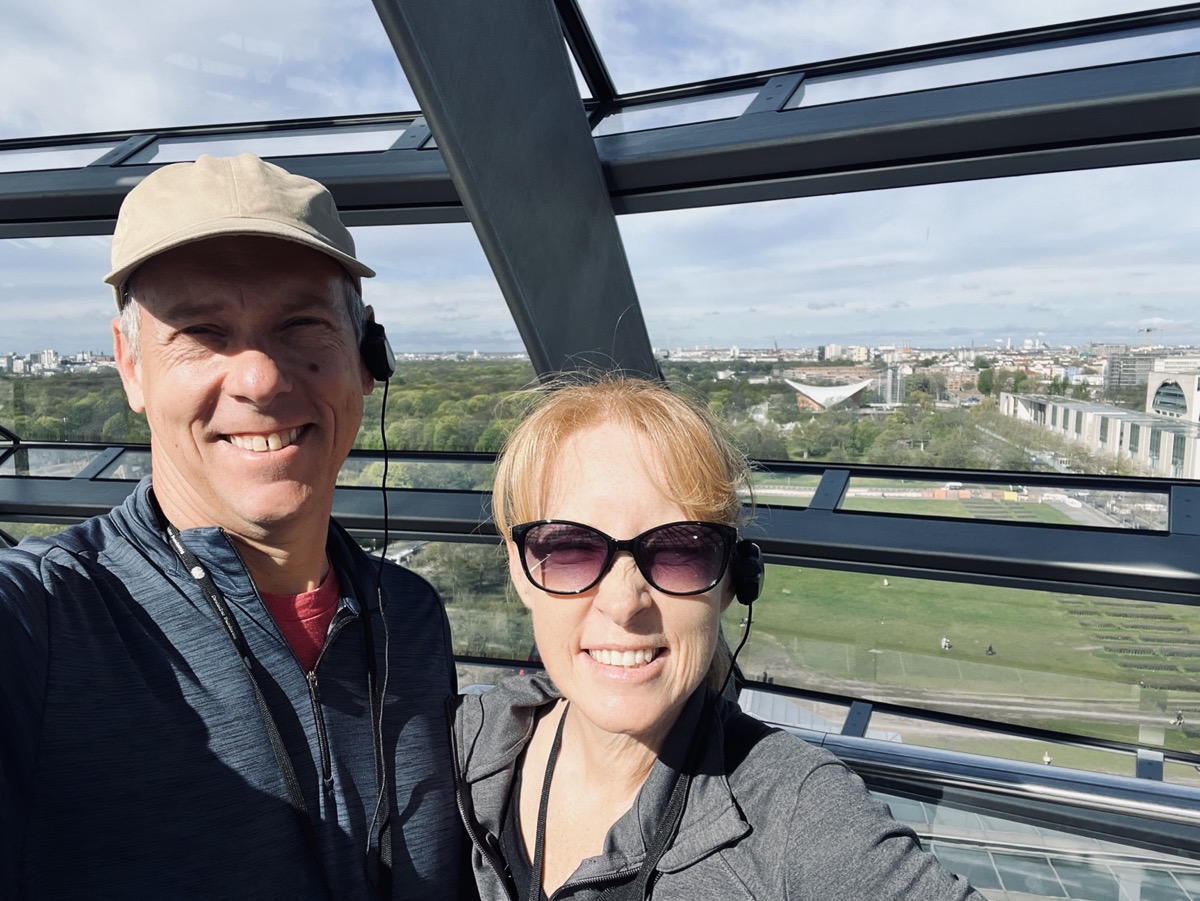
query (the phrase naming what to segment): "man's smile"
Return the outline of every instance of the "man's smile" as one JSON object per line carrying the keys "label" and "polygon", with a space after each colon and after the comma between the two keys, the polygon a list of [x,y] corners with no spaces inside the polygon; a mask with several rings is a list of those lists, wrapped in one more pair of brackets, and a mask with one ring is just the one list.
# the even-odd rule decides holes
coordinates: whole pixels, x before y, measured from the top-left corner
{"label": "man's smile", "polygon": [[245,434],[232,434],[225,436],[226,440],[239,448],[256,452],[278,451],[292,444],[302,432],[304,428],[292,428],[276,432]]}

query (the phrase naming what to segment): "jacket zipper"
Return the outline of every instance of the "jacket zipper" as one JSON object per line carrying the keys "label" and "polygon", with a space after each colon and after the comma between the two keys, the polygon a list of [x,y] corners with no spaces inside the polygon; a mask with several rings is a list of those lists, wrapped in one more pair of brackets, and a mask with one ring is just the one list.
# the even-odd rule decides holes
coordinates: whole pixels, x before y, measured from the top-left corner
{"label": "jacket zipper", "polygon": [[[511,901],[517,901],[510,887],[510,881],[506,874],[507,869],[480,837],[475,822],[468,814],[464,800],[467,790],[464,780],[455,730],[454,699],[450,698],[448,704],[449,710],[450,738],[456,786],[456,801],[460,816],[473,845],[488,862],[498,877],[507,898]],[[583,879],[566,882],[548,896],[549,901],[554,901],[564,889],[572,890],[608,882],[617,882],[637,873],[633,868]]]}
{"label": "jacket zipper", "polygon": [[456,801],[461,820],[473,845],[487,861],[495,872],[507,898],[511,901],[517,901],[510,887],[510,881],[506,875],[506,869],[495,855],[480,838],[476,825],[467,810],[464,800],[467,790],[464,779],[458,748],[455,721],[455,698],[451,697],[447,701],[450,744],[455,777]]}
{"label": "jacket zipper", "polygon": [[321,761],[323,787],[327,795],[332,793],[332,767],[324,718],[320,700],[320,693],[315,668],[306,675],[313,712]]}
{"label": "jacket zipper", "polygon": [[548,901],[552,901],[559,897],[559,893],[565,890],[574,891],[581,888],[607,883],[616,883],[637,875],[637,871],[629,868],[624,870],[566,882],[548,896]]}
{"label": "jacket zipper", "polygon": [[308,685],[319,749],[323,787],[327,797],[333,794],[332,763],[325,720],[321,702],[317,671],[326,648],[347,621],[355,615],[348,613],[344,616],[336,615],[327,635],[325,645],[311,671],[304,673]]}

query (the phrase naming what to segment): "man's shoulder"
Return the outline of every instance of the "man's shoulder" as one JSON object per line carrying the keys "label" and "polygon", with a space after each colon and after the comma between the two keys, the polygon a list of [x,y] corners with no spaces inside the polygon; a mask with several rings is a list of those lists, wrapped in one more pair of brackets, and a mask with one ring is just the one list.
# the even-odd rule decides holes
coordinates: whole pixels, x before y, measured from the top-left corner
{"label": "man's shoulder", "polygon": [[127,516],[120,507],[108,513],[95,516],[50,535],[27,537],[14,547],[0,549],[0,602],[6,605],[43,603],[49,599],[81,601],[78,595],[82,583],[123,582],[131,572],[144,565],[142,555],[131,545]]}
{"label": "man's shoulder", "polygon": [[68,563],[76,553],[96,552],[103,545],[90,535],[84,524],[78,524],[53,535],[27,537],[14,547],[0,549],[0,578],[9,580],[42,579],[45,569],[63,563]]}
{"label": "man's shoulder", "polygon": [[11,570],[42,570],[54,565],[71,565],[72,560],[93,559],[113,544],[117,531],[112,524],[112,514],[102,514],[47,536],[32,536],[22,540],[16,547],[0,550],[0,569]]}

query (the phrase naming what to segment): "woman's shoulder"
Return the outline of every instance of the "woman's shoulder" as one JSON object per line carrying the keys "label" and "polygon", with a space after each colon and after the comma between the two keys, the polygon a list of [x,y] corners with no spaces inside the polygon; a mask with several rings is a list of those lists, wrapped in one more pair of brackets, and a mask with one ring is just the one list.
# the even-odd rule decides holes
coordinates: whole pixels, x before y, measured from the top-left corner
{"label": "woman's shoulder", "polygon": [[556,701],[561,695],[544,671],[521,671],[503,675],[493,683],[480,683],[464,685],[460,690],[458,702],[459,716],[471,715],[473,711],[488,713],[517,708],[537,708]]}
{"label": "woman's shoulder", "polygon": [[455,714],[455,738],[461,759],[467,768],[469,778],[481,777],[509,765],[521,751],[531,735],[538,710],[556,701],[561,695],[543,672],[511,674],[500,679],[493,685],[473,685],[465,687],[456,699]]}
{"label": "woman's shoulder", "polygon": [[845,763],[830,751],[813,744],[777,726],[773,726],[742,711],[731,703],[720,715],[724,753],[724,770],[735,794],[754,793],[761,791],[777,791],[782,784],[790,783],[798,790],[815,774],[838,781],[845,779],[852,783],[858,779]]}

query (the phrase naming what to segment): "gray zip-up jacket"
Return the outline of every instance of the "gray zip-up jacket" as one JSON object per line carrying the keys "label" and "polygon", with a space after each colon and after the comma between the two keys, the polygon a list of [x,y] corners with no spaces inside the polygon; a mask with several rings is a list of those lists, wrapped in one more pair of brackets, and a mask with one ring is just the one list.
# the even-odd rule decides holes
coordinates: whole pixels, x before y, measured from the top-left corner
{"label": "gray zip-up jacket", "polygon": [[[966,881],[949,873],[919,845],[915,832],[894,820],[883,803],[871,797],[861,779],[829,752],[773,729],[752,746],[727,760],[725,736],[733,718],[746,717],[738,732],[763,728],[731,703],[713,697],[715,708],[676,837],[661,859],[652,894],[654,901],[716,899],[816,899],[830,901],[984,901]],[[511,886],[497,839],[514,779],[515,767],[531,735],[539,711],[560,696],[546,675],[539,674],[506,678],[488,693],[461,697],[455,724],[455,746],[460,810],[473,841],[472,864],[483,901],[515,901],[525,888]],[[682,760],[701,715],[706,688],[701,688],[690,699],[632,808],[609,830],[602,855],[583,861],[569,880],[551,897],[590,901],[607,887],[634,876],[668,801],[672,772],[663,760]]]}
{"label": "gray zip-up jacket", "polygon": [[314,852],[293,807],[246,669],[207,601],[167,543],[150,502],[146,480],[121,507],[51,537],[0,551],[0,899],[139,899],[226,898],[267,899],[379,899],[380,824],[375,816],[376,762],[367,687],[365,611],[370,614],[378,673],[387,672],[382,736],[391,810],[394,898],[449,900],[457,897],[461,836],[454,801],[446,707],[456,687],[446,615],[435,592],[424,580],[396,565],[385,566],[386,630],[376,598],[377,564],[332,522],[326,546],[343,592],[324,650],[312,674],[305,673],[266,610],[230,538],[217,527],[186,530],[182,538],[222,590],[249,646],[256,675],[311,813],[319,852]]}

